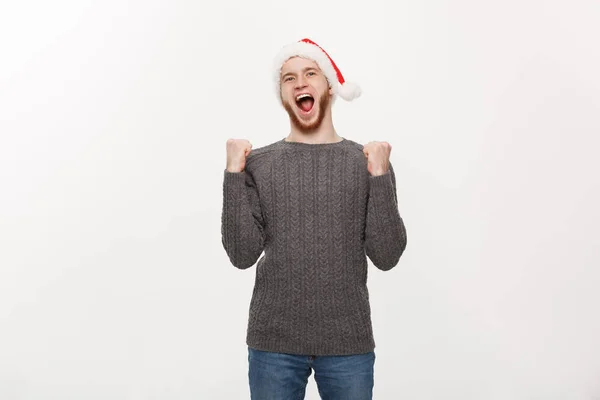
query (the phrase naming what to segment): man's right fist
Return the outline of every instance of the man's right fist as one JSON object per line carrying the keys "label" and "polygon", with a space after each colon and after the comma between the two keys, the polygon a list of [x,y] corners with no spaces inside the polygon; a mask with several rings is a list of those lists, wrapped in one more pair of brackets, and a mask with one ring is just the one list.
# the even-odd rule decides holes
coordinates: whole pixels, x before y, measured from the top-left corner
{"label": "man's right fist", "polygon": [[244,170],[246,163],[246,158],[250,153],[252,148],[252,144],[248,140],[242,139],[229,139],[226,144],[227,156],[227,171],[232,172],[241,172]]}

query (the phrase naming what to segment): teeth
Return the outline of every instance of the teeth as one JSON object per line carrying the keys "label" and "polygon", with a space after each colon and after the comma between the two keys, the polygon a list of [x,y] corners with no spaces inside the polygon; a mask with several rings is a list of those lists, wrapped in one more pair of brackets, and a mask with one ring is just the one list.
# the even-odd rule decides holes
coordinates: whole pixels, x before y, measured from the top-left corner
{"label": "teeth", "polygon": [[308,94],[302,94],[298,96],[297,95],[296,101],[298,101],[304,98],[308,97],[312,98],[312,96]]}

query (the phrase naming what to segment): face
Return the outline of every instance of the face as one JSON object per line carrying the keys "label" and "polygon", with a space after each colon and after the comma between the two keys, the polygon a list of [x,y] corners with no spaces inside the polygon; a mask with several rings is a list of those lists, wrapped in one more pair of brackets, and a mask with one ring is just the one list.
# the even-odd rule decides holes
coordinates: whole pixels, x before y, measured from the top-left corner
{"label": "face", "polygon": [[283,105],[287,112],[293,125],[299,130],[307,132],[317,129],[321,124],[326,114],[329,110],[331,95],[332,92],[325,76],[314,61],[299,57],[293,57],[282,66],[280,78],[281,88],[281,97]]}

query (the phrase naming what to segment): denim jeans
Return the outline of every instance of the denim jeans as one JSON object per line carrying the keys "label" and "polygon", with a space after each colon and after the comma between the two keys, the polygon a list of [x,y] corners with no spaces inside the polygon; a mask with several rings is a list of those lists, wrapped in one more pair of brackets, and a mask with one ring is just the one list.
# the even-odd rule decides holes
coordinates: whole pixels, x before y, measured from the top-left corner
{"label": "denim jeans", "polygon": [[371,352],[363,354],[340,356],[317,356],[276,353],[257,350],[249,347],[248,352],[249,369],[248,374],[252,400],[301,400],[305,398],[305,391],[309,376],[314,369],[314,377],[321,399],[326,400],[371,400],[374,383],[374,373],[375,353]]}

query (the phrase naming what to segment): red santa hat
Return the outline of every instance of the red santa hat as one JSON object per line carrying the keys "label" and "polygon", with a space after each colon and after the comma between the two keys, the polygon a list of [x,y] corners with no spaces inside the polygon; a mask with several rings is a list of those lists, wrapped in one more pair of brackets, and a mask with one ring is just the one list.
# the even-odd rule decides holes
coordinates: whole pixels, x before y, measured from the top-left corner
{"label": "red santa hat", "polygon": [[299,41],[289,44],[281,49],[275,58],[275,72],[276,94],[280,100],[280,74],[283,64],[292,57],[297,56],[313,60],[317,64],[324,74],[328,81],[333,91],[334,97],[338,95],[347,101],[351,101],[361,95],[361,90],[358,84],[347,82],[344,78],[340,70],[328,54],[318,44],[307,38],[305,38]]}

